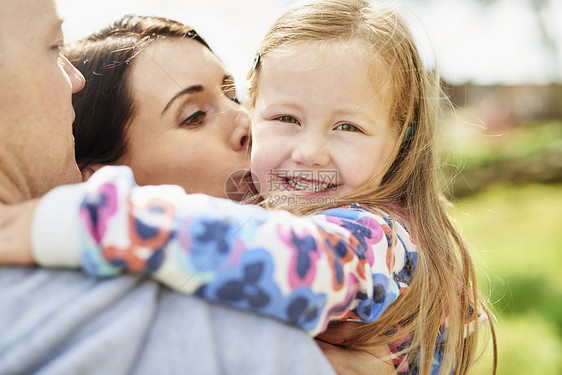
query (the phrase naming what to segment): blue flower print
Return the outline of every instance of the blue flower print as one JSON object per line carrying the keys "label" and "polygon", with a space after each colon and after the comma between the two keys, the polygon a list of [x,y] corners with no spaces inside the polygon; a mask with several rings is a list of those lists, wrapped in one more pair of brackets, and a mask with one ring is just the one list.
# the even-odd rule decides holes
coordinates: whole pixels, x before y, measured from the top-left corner
{"label": "blue flower print", "polygon": [[159,228],[155,225],[150,225],[144,221],[139,219],[140,218],[135,218],[134,222],[135,226],[134,230],[135,230],[136,234],[142,239],[147,240],[153,238],[157,236],[159,232]]}
{"label": "blue flower print", "polygon": [[367,298],[365,294],[358,293],[355,298],[361,301],[354,310],[358,317],[365,321],[373,321],[380,317],[380,316],[385,310],[387,306],[397,298],[398,294],[398,288],[394,282],[389,282],[389,279],[384,274],[376,273],[373,276],[373,293],[372,298]]}
{"label": "blue flower print", "polygon": [[286,310],[288,321],[293,323],[306,330],[311,330],[316,327],[321,316],[321,312],[324,308],[326,304],[326,296],[322,294],[315,294],[309,287],[300,287],[292,292],[291,298],[289,302]]}
{"label": "blue flower print", "polygon": [[195,294],[209,300],[216,301],[246,310],[255,311],[261,314],[271,316],[297,325],[304,329],[311,330],[317,326],[326,302],[326,296],[322,294],[314,294],[309,287],[302,287],[291,291],[289,295],[282,295],[277,283],[274,279],[273,273],[274,265],[270,254],[262,249],[245,251],[242,256],[238,267],[230,268],[219,274],[215,280],[199,288]]}
{"label": "blue flower print", "polygon": [[372,239],[372,233],[371,229],[363,225],[358,224],[354,222],[344,221],[341,225],[345,228],[349,230],[358,241],[359,243],[359,247],[357,253],[358,257],[364,258],[365,256],[364,254],[367,248],[367,243],[366,239]]}
{"label": "blue flower print", "polygon": [[332,266],[336,277],[337,285],[341,285],[343,281],[344,275],[343,266],[344,258],[349,257],[349,251],[344,241],[335,236],[332,236],[326,233],[326,237],[324,241],[327,247],[332,250],[332,252],[335,256],[332,260]]}
{"label": "blue flower print", "polygon": [[[105,195],[101,194],[96,194],[94,195],[86,196],[83,201],[81,205],[81,209],[87,211],[93,228],[97,228],[99,220],[98,215],[98,210],[101,206],[101,209],[107,205],[107,201]],[[97,241],[99,241],[99,234],[96,238]]]}
{"label": "blue flower print", "polygon": [[303,236],[302,238],[297,236],[293,231],[291,231],[292,239],[292,243],[297,251],[297,274],[302,280],[306,275],[310,268],[311,264],[310,253],[318,251],[315,239],[312,236],[308,235]]}
{"label": "blue flower print", "polygon": [[159,249],[152,254],[146,262],[146,267],[144,273],[146,274],[150,274],[155,272],[160,268],[163,263],[165,259],[166,254],[164,250],[163,249]]}
{"label": "blue flower print", "polygon": [[[281,316],[284,309],[280,291],[277,285],[273,280],[273,263],[270,254],[263,250],[259,249],[245,252],[240,259],[240,264],[236,267],[227,268],[222,272],[217,273],[215,279],[197,290],[195,294],[214,301],[224,302],[229,305],[252,311],[257,311],[279,317]],[[277,310],[273,315],[271,312]]]}
{"label": "blue flower print", "polygon": [[192,263],[194,268],[203,271],[218,269],[219,266],[227,260],[233,247],[234,242],[228,240],[233,236],[237,229],[236,227],[226,220],[221,221],[217,220],[201,220],[200,222],[192,223],[190,234],[192,243],[190,245]]}
{"label": "blue flower print", "polygon": [[[403,268],[397,273],[393,273],[393,280],[401,287],[405,287],[410,285],[413,274],[416,267],[417,259],[417,252],[407,252],[406,250],[405,264]],[[398,237],[401,242],[402,240]]]}
{"label": "blue flower print", "polygon": [[230,224],[225,221],[202,221],[202,233],[196,236],[195,235],[195,239],[201,243],[206,243],[213,244],[216,250],[221,253],[228,253],[229,249],[229,244],[227,240],[227,235],[230,228]]}
{"label": "blue flower print", "polygon": [[357,211],[353,210],[353,206],[348,207],[350,208],[336,208],[330,209],[324,212],[323,214],[331,217],[335,217],[354,221],[358,220],[360,216]]}
{"label": "blue flower print", "polygon": [[217,292],[217,297],[222,300],[239,301],[245,300],[251,307],[259,308],[267,305],[270,301],[270,299],[266,292],[257,284],[264,271],[264,266],[263,262],[250,263],[244,267],[244,274],[242,280],[233,280],[223,285]]}

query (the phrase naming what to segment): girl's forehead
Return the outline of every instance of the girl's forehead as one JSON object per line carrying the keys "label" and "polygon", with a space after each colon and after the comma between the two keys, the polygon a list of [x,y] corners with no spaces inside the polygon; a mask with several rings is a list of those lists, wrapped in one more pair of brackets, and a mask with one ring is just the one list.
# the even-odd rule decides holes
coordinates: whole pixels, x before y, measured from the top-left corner
{"label": "girl's forehead", "polygon": [[369,73],[370,79],[375,83],[379,84],[383,82],[388,82],[392,74],[388,65],[382,57],[382,55],[364,41],[356,39],[349,40],[333,40],[301,41],[286,43],[268,52],[261,62],[264,68],[264,72],[268,71],[268,67],[273,67],[281,61],[295,61],[292,65],[291,69],[301,70],[307,70],[320,67],[336,55],[344,54],[353,58],[357,63],[366,67]]}
{"label": "girl's forehead", "polygon": [[376,67],[382,64],[367,60],[364,54],[357,51],[358,45],[340,42],[324,43],[322,48],[316,49],[314,43],[302,43],[284,47],[271,54],[265,56],[261,69],[258,97],[262,94],[269,99],[286,94],[290,97],[297,97],[297,93],[306,92],[301,99],[309,103],[323,103],[333,98],[335,103],[339,102],[342,108],[354,107],[359,108],[367,101],[371,102],[376,101],[383,105],[389,105],[394,99],[394,94],[387,70]]}
{"label": "girl's forehead", "polygon": [[321,65],[325,58],[330,56],[324,49],[317,49],[315,44],[309,43],[297,43],[299,44],[284,45],[272,51],[262,60],[262,64],[266,72],[270,70],[273,67],[278,68],[280,63],[287,62],[292,66],[291,69],[303,69],[307,70],[316,68]]}
{"label": "girl's forehead", "polygon": [[349,52],[355,51],[358,46],[365,43],[357,40],[301,40],[299,41],[291,41],[280,45],[272,49],[268,54],[272,56],[285,56],[293,54],[298,54],[304,51],[312,52],[320,56],[324,56],[328,55],[336,50],[349,50]]}

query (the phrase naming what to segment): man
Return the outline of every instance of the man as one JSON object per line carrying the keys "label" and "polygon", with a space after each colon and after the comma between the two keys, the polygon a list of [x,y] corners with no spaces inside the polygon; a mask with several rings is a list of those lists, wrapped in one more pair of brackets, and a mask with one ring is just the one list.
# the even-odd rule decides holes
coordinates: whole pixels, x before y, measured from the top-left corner
{"label": "man", "polygon": [[[301,331],[278,322],[211,305],[200,300],[177,294],[151,281],[135,277],[121,277],[101,282],[73,271],[2,267],[0,271],[0,374],[25,374],[38,372],[45,374],[172,374],[178,373],[217,374],[329,374],[334,372],[314,342]],[[13,245],[13,227],[30,225],[33,202],[11,206],[40,196],[53,187],[82,180],[75,161],[71,128],[74,115],[70,96],[84,87],[84,79],[58,51],[63,41],[61,25],[52,0],[0,0],[0,204],[0,251]]]}

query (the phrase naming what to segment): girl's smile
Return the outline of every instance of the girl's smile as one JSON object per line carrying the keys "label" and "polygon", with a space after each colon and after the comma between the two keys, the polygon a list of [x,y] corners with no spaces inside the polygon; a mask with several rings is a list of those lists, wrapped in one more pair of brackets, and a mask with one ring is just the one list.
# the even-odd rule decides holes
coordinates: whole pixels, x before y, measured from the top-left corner
{"label": "girl's smile", "polygon": [[334,193],[337,189],[337,185],[323,180],[312,180],[300,177],[284,177],[276,176],[276,178],[280,178],[282,184],[286,191],[305,193],[317,194],[328,193]]}

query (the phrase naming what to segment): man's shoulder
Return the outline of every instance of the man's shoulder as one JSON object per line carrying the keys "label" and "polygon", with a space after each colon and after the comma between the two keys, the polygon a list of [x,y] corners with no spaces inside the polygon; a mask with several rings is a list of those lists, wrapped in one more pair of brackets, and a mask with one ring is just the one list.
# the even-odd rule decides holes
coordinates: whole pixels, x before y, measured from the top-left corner
{"label": "man's shoulder", "polygon": [[[137,355],[143,335],[152,322],[152,316],[157,309],[157,298],[160,288],[156,283],[136,277],[121,277],[105,280],[97,280],[76,271],[6,267],[0,267],[0,292],[3,302],[0,306],[0,373],[31,373],[48,365],[62,373],[70,369],[85,366],[95,370],[94,374],[110,373],[122,366],[124,370],[132,364],[111,355],[112,348],[119,347],[125,358],[129,353],[131,360]],[[85,356],[77,356],[81,351]],[[98,358],[105,358],[101,363]]]}

